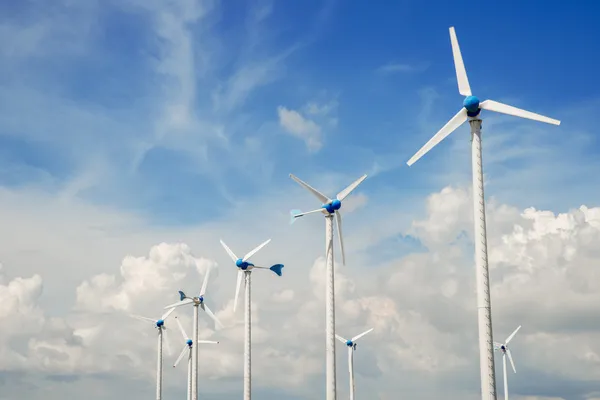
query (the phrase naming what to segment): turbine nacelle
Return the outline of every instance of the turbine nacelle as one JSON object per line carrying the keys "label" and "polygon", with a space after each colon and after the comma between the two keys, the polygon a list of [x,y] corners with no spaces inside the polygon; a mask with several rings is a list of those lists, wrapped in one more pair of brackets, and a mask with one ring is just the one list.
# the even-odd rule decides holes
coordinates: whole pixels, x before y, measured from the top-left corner
{"label": "turbine nacelle", "polygon": [[323,204],[322,208],[328,212],[326,213],[332,214],[334,213],[341,208],[341,201],[337,199],[335,199],[330,202],[325,204]]}
{"label": "turbine nacelle", "polygon": [[467,111],[467,115],[470,117],[475,117],[479,114],[481,110],[480,105],[480,99],[475,96],[470,95],[465,98],[463,102],[463,106]]}
{"label": "turbine nacelle", "polygon": [[242,270],[248,270],[253,269],[251,268],[255,266],[251,263],[247,262],[240,258],[238,258],[235,262],[236,266]]}

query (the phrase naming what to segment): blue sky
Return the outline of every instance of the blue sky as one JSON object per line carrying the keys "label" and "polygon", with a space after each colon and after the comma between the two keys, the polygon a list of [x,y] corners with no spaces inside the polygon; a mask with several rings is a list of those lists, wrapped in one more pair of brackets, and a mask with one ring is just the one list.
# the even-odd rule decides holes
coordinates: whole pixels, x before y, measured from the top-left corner
{"label": "blue sky", "polygon": [[[153,341],[134,324],[120,325],[121,335],[112,335],[117,319],[102,320],[110,310],[153,312],[163,306],[154,291],[171,298],[184,283],[188,288],[211,260],[225,266],[210,276],[216,313],[226,322],[223,353],[206,351],[216,368],[205,391],[236,391],[240,383],[241,320],[230,311],[235,270],[216,241],[220,236],[239,254],[271,236],[270,253],[286,264],[284,279],[275,282],[258,279],[253,295],[258,303],[257,353],[267,355],[256,362],[270,379],[257,378],[255,395],[276,398],[313,395],[323,385],[320,349],[297,340],[297,335],[321,341],[322,249],[322,222],[308,218],[289,228],[289,209],[317,207],[315,200],[288,177],[291,172],[331,196],[366,172],[370,176],[345,204],[344,227],[348,264],[335,273],[340,329],[351,331],[375,324],[373,352],[361,359],[361,390],[389,400],[388,392],[446,394],[446,381],[457,383],[448,399],[477,399],[476,345],[464,350],[459,345],[475,342],[471,231],[471,160],[468,128],[463,126],[410,168],[405,163],[461,107],[447,28],[455,26],[473,93],[562,120],[559,127],[488,113],[483,114],[483,155],[488,210],[496,331],[511,332],[517,319],[530,319],[521,343],[556,348],[552,354],[530,346],[522,370],[571,385],[564,397],[582,399],[598,386],[589,377],[600,364],[599,332],[567,318],[573,336],[561,336],[563,319],[572,314],[589,321],[585,311],[597,312],[597,253],[594,246],[600,236],[597,177],[600,149],[596,126],[600,121],[600,52],[597,2],[482,2],[475,4],[441,1],[366,2],[333,0],[220,2],[215,0],[32,0],[0,3],[0,215],[5,229],[0,229],[0,317],[11,318],[9,339],[25,347],[21,334],[28,337],[29,360],[47,368],[40,375],[75,377],[76,382],[53,382],[57,399],[85,392],[97,373],[116,384],[93,383],[107,391],[146,387],[152,376]],[[515,377],[519,394],[543,394],[548,385]],[[529,207],[563,213],[584,204],[591,209],[558,216],[523,210]],[[561,357],[570,359],[569,370],[544,368]],[[169,370],[167,379],[172,394],[183,375]],[[33,375],[9,390],[23,395]],[[48,382],[31,389],[45,399]],[[16,371],[26,370],[18,352]],[[65,356],[54,359],[48,347]],[[22,305],[38,320],[31,322]]]}
{"label": "blue sky", "polygon": [[[518,139],[534,147],[552,148],[540,156],[547,162],[572,134],[584,142],[571,143],[579,153],[574,158],[593,163],[599,146],[592,132],[596,116],[588,111],[597,105],[598,45],[593,39],[598,34],[590,7],[564,7],[556,2],[540,6],[533,3],[478,4],[476,19],[464,8],[444,2],[397,2],[375,5],[365,2],[308,1],[301,6],[286,2],[251,2],[207,6],[206,14],[198,19],[178,6],[153,9],[152,3],[84,2],[77,3],[3,3],[2,18],[17,29],[42,21],[41,28],[23,30],[12,40],[6,36],[2,67],[0,182],[8,186],[38,185],[55,191],[78,185],[75,194],[88,200],[148,215],[156,224],[183,224],[199,222],[226,214],[241,194],[250,198],[290,187],[289,172],[308,179],[324,172],[354,176],[373,171],[375,162],[384,172],[365,183],[365,190],[376,192],[397,184],[399,197],[426,193],[442,185],[463,183],[470,159],[452,154],[448,144],[454,141],[468,151],[468,134],[465,127],[411,169],[404,163],[460,106],[448,37],[448,26],[455,25],[472,87],[480,97],[497,99],[563,120],[559,128],[501,118],[501,127],[522,129]],[[321,127],[323,146],[317,151],[309,151],[301,140],[285,134],[278,122],[277,107],[298,110],[310,103],[335,106],[327,118],[313,118]],[[518,160],[500,160],[485,171],[499,177],[517,168]],[[445,159],[457,173],[444,181],[435,178],[435,165]],[[184,110],[179,123],[166,116],[172,110]],[[503,134],[490,126],[483,139]],[[578,185],[583,203],[593,195]],[[484,142],[484,159],[490,156],[491,142]],[[330,182],[333,191],[347,182]],[[533,161],[521,160],[524,168]],[[497,145],[510,146],[510,139]]]}

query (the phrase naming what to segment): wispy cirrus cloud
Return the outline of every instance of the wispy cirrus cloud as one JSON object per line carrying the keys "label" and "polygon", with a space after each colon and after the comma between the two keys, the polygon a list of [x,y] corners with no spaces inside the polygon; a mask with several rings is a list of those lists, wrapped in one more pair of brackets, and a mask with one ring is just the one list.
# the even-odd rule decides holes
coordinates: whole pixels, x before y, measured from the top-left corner
{"label": "wispy cirrus cloud", "polygon": [[430,65],[426,63],[421,63],[415,64],[405,63],[391,62],[378,67],[375,71],[379,74],[385,75],[389,74],[404,73],[413,73],[422,72],[426,70]]}

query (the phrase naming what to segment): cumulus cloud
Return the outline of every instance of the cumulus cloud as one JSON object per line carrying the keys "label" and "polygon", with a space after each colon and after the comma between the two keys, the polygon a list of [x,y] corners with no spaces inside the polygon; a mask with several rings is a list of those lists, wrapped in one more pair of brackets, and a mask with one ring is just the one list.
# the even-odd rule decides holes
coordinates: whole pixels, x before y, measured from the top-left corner
{"label": "cumulus cloud", "polygon": [[[471,236],[471,191],[449,186],[427,198],[424,216],[403,229],[426,247],[426,251],[411,252],[373,263],[366,257],[359,257],[360,265],[349,267],[335,264],[337,333],[350,337],[371,327],[375,329],[363,340],[356,354],[357,391],[364,395],[380,392],[378,398],[389,398],[389,393],[443,393],[434,388],[442,388],[447,399],[477,398],[478,384],[477,330]],[[5,274],[0,278],[1,320],[6,328],[0,334],[0,349],[5,370],[22,371],[31,368],[47,375],[74,374],[81,378],[106,373],[153,384],[156,346],[153,325],[127,317],[131,313],[158,318],[166,303],[177,301],[177,289],[196,291],[209,267],[213,271],[209,284],[209,304],[225,326],[217,331],[205,315],[201,315],[201,337],[220,341],[219,346],[202,348],[203,361],[212,367],[205,374],[207,389],[218,391],[230,381],[241,385],[243,341],[243,312],[232,312],[235,269],[222,274],[213,257],[195,256],[190,246],[180,243],[161,243],[151,248],[146,256],[125,256],[120,267],[108,266],[104,272],[92,275],[76,287],[73,311],[65,318],[49,317],[40,301],[42,282],[41,276],[9,279]],[[599,258],[600,208],[582,207],[558,214],[532,208],[522,210],[489,199],[488,206],[490,266],[495,340],[503,340],[518,324],[523,326],[511,344],[519,373],[511,378],[511,391],[515,398],[553,398],[545,381],[570,382],[570,390],[555,388],[555,398],[581,398],[598,389],[591,383],[600,372],[600,326],[596,323],[600,310],[595,266]],[[325,260],[319,256],[307,269],[288,263],[283,277],[258,274],[253,278],[253,347],[256,388],[286,388],[287,392],[308,397],[319,396],[324,370],[324,330]],[[345,347],[338,346],[338,384],[341,395],[346,392]],[[181,370],[165,371],[165,390],[175,390],[175,384],[186,379]],[[175,311],[184,325],[191,332],[190,310]],[[174,352],[182,344],[177,331],[172,331],[168,340]],[[272,245],[273,253],[285,255],[287,249]],[[501,366],[498,362],[498,382],[501,383]],[[546,377],[538,382],[527,377]]]}

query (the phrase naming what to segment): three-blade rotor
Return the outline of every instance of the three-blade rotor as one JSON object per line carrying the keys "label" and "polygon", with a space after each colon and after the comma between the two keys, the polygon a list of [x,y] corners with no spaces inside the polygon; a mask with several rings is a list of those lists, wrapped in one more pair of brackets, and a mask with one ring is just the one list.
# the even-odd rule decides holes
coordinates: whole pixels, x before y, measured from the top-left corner
{"label": "three-blade rotor", "polygon": [[[182,349],[182,350],[173,365],[175,368],[184,356],[187,350],[188,354],[188,357],[191,357],[191,350],[194,344],[193,340],[187,335],[185,331],[178,318],[174,317],[185,342],[185,344]],[[198,344],[217,344],[220,342],[216,341],[198,340]]]}
{"label": "three-blade rotor", "polygon": [[451,43],[454,62],[458,85],[459,93],[465,97],[462,108],[406,163],[410,166],[414,163],[470,118],[476,119],[482,109],[551,124],[560,125],[560,121],[545,116],[521,109],[492,100],[487,100],[480,102],[478,98],[472,95],[471,89],[454,27],[449,27]]}
{"label": "three-blade rotor", "polygon": [[322,204],[321,208],[306,212],[294,212],[297,210],[292,210],[292,223],[295,219],[305,215],[320,212],[326,215],[335,214],[337,229],[342,258],[342,264],[345,265],[345,254],[343,237],[342,232],[342,216],[339,210],[340,210],[343,200],[351,194],[368,176],[365,174],[338,193],[334,199],[329,198],[294,175],[290,173],[290,177],[300,185],[315,196]]}
{"label": "three-blade rotor", "polygon": [[[160,319],[155,319],[138,315],[130,314],[130,317],[143,321],[147,322],[151,322],[155,327],[161,331],[162,335],[164,335],[164,339],[167,339],[167,329],[165,325],[166,320],[172,313],[175,309],[169,309],[168,311],[164,312]],[[166,343],[167,351],[170,355],[171,350],[168,339],[163,342]]]}
{"label": "three-blade rotor", "polygon": [[278,275],[281,276],[281,268],[283,268],[283,264],[277,264],[271,267],[257,266],[247,261],[272,240],[268,239],[250,251],[242,258],[238,258],[232,250],[227,246],[223,240],[219,241],[227,253],[238,268],[236,287],[233,309],[234,313],[236,311],[241,285],[245,271],[250,272],[253,268],[264,269],[270,269]]}
{"label": "three-blade rotor", "polygon": [[505,357],[508,356],[509,361],[514,372],[515,373],[517,372],[516,371],[513,358],[510,349],[508,348],[508,344],[514,337],[521,327],[521,325],[520,325],[507,337],[504,343],[494,343],[495,345],[496,350],[501,350],[503,353],[503,362],[505,362]]}
{"label": "three-blade rotor", "polygon": [[349,347],[353,347],[356,343],[357,339],[358,340],[369,333],[374,330],[374,327],[355,336],[349,340],[346,339],[337,334],[336,333],[336,338],[341,342]]}
{"label": "three-blade rotor", "polygon": [[184,292],[180,291],[180,301],[169,305],[164,308],[167,309],[173,309],[184,305],[191,304],[197,305],[214,321],[217,328],[221,328],[224,326],[222,324],[211,310],[205,303],[204,297],[206,293],[208,281],[210,276],[211,268],[208,268],[206,272],[199,296],[195,297],[190,297],[186,296]]}

